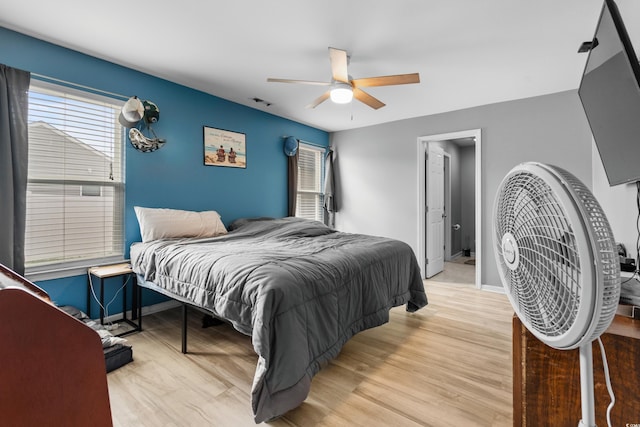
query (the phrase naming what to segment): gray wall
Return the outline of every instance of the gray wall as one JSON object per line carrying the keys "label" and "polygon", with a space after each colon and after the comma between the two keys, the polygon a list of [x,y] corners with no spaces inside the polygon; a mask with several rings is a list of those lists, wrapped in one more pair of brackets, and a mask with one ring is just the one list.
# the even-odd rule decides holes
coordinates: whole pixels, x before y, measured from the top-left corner
{"label": "gray wall", "polygon": [[[434,143],[441,147],[449,156],[450,187],[451,199],[450,211],[446,213],[449,215],[451,225],[462,223],[462,212],[460,192],[461,192],[460,155],[460,147],[451,141],[439,141]],[[452,256],[461,251],[461,231],[455,232],[451,230],[444,230],[451,235],[451,246],[450,250]]]}
{"label": "gray wall", "polygon": [[417,137],[481,128],[482,132],[482,255],[482,285],[500,285],[492,244],[492,207],[497,187],[506,173],[515,165],[524,161],[539,161],[558,165],[572,172],[589,186],[592,181],[592,158],[591,134],[576,91],[567,91],[554,94],[494,104],[430,116],[426,116],[357,129],[336,132],[331,135],[331,143],[336,151],[336,159],[340,209],[336,216],[336,227],[344,231],[386,236],[402,240],[417,250],[418,182]]}
{"label": "gray wall", "polygon": [[[461,191],[463,184],[461,180],[461,165],[460,148],[456,145],[449,142],[445,151],[450,154],[450,178],[451,206],[451,212],[449,212],[451,220],[451,225],[456,224],[462,224],[463,220],[462,213],[462,204]],[[462,251],[462,242],[460,230],[456,231],[450,230],[445,231],[451,234],[451,256],[455,255]]]}
{"label": "gray wall", "polygon": [[637,189],[635,183],[618,185],[613,187],[609,186],[606,174],[596,147],[594,142],[593,147],[593,193],[601,205],[610,224],[616,241],[624,244],[628,252],[628,257],[636,258],[637,254],[636,245],[636,239],[638,235],[636,227],[638,212],[638,208],[636,204]]}

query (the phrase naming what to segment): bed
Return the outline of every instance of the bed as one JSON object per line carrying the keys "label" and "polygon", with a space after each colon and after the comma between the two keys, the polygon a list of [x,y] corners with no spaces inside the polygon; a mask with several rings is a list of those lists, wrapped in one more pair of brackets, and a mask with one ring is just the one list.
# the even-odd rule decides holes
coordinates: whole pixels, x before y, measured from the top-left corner
{"label": "bed", "polygon": [[318,222],[289,217],[278,219],[268,218],[240,219],[231,224],[228,232],[209,237],[149,239],[131,246],[131,264],[141,286],[149,288],[175,299],[206,310],[216,317],[231,323],[238,331],[251,337],[258,360],[252,387],[252,408],[256,424],[276,418],[303,403],[309,392],[312,378],[321,368],[338,355],[343,345],[356,333],[388,322],[390,308],[406,304],[407,311],[413,312],[428,304],[419,269],[413,250],[405,243],[387,238],[338,232]]}

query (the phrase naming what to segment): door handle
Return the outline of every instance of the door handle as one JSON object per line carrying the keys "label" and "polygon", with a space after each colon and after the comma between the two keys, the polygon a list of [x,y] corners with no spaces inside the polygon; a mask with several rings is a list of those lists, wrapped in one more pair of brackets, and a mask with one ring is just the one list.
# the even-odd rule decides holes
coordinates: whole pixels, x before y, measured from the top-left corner
{"label": "door handle", "polygon": [[455,224],[452,226],[453,230],[457,231],[458,230],[461,228],[460,224]]}

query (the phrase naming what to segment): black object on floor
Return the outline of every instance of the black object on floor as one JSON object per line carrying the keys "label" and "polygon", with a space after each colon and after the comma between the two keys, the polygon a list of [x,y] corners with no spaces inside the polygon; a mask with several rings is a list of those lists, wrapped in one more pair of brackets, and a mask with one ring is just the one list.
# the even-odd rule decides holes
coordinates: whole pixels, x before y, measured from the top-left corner
{"label": "black object on floor", "polygon": [[206,328],[212,326],[216,326],[220,325],[224,323],[223,321],[212,316],[208,314],[204,314],[206,315],[203,315],[202,324],[202,328]]}
{"label": "black object on floor", "polygon": [[60,306],[59,308],[71,316],[81,321],[91,328],[95,330],[101,338],[105,358],[106,372],[108,373],[132,361],[133,359],[131,346],[126,344],[126,340],[122,338],[114,337],[105,327],[98,322],[91,319],[82,311],[72,306]]}
{"label": "black object on floor", "polygon": [[105,357],[106,372],[108,373],[132,361],[133,360],[132,353],[132,347],[128,345],[120,344],[116,344],[114,345],[103,349]]}

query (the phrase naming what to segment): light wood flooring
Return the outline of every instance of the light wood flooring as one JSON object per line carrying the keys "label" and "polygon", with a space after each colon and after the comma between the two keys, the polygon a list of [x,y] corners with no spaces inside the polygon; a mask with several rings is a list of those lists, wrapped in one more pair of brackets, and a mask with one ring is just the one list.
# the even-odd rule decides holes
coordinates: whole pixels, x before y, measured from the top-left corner
{"label": "light wood flooring", "polygon": [[[268,425],[277,426],[512,426],[511,324],[512,309],[505,295],[477,290],[473,285],[429,280],[425,282],[430,305],[413,314],[406,313],[403,307],[393,308],[389,324],[359,333],[347,343],[339,356],[314,377],[310,394],[302,405]],[[180,354],[180,310],[176,309],[143,317],[143,332],[126,337],[133,347],[134,361],[107,375],[114,426],[254,426],[249,397],[257,358],[252,348],[250,339],[226,325],[201,329],[199,312],[191,312],[189,330],[189,355]]]}
{"label": "light wood flooring", "polygon": [[465,262],[471,259],[475,259],[475,258],[459,256],[451,261],[445,262],[443,271],[437,274],[428,280],[443,282],[450,282],[462,284],[475,284],[476,279],[475,275],[476,271],[474,265],[465,264]]}

